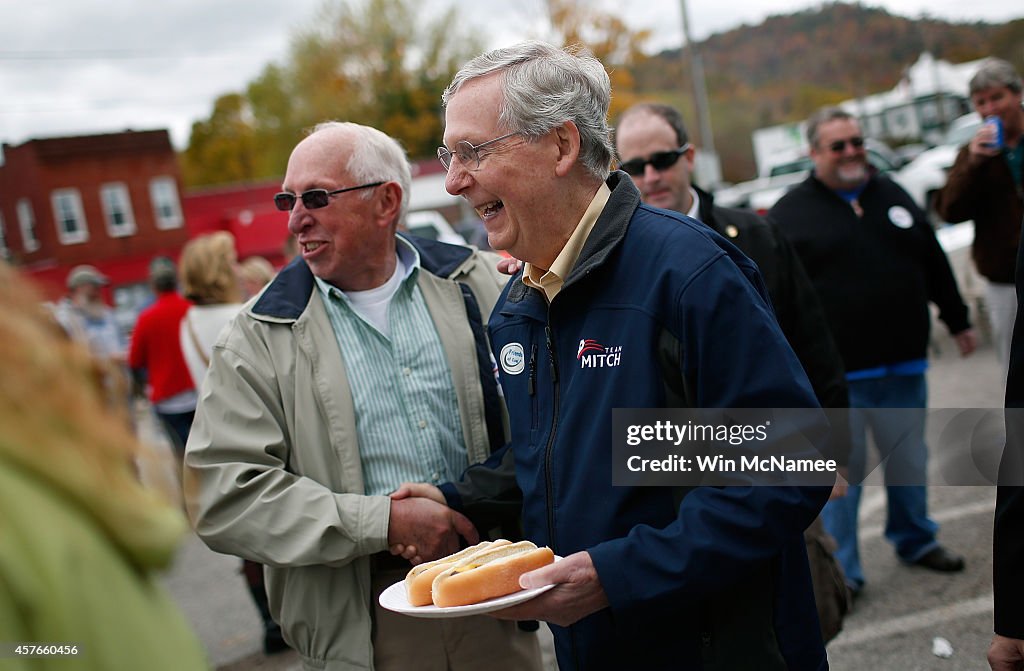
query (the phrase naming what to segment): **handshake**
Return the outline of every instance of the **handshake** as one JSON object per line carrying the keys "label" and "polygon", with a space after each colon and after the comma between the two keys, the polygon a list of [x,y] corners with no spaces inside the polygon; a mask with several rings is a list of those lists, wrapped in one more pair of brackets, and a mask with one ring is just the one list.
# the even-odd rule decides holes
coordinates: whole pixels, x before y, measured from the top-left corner
{"label": "handshake", "polygon": [[[403,557],[415,565],[452,554],[460,549],[460,537],[472,546],[480,541],[475,526],[462,514],[449,508],[441,491],[435,486],[424,483],[404,483],[390,495],[391,503],[388,542],[391,554]],[[530,571],[519,576],[519,588],[528,589],[554,584],[555,588],[527,602],[490,613],[493,617],[512,620],[542,620],[563,626],[567,626],[590,614],[608,606],[608,600],[588,551],[579,551],[561,560]]]}
{"label": "handshake", "polygon": [[424,483],[404,483],[391,495],[390,518],[388,529],[388,543],[391,554],[403,557],[415,565],[455,553],[461,546],[460,537],[472,546],[480,541],[474,524],[462,514],[449,508],[441,491],[435,486]]}

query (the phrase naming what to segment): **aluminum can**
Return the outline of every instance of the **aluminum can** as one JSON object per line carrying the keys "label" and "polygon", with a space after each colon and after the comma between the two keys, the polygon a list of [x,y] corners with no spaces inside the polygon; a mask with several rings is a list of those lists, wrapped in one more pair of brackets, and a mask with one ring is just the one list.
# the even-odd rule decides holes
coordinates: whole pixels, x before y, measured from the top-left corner
{"label": "aluminum can", "polygon": [[1004,144],[1003,129],[1002,121],[1000,117],[995,115],[990,115],[985,118],[984,123],[988,125],[992,125],[995,129],[995,138],[994,142],[988,144],[989,147],[996,149],[1002,149]]}

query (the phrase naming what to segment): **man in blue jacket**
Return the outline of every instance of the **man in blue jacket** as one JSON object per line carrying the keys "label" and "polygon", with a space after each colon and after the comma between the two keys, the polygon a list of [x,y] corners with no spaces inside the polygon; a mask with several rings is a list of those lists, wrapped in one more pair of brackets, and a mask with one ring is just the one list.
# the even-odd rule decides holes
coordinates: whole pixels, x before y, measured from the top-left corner
{"label": "man in blue jacket", "polygon": [[510,416],[511,446],[441,489],[407,485],[404,491],[441,498],[470,517],[508,500],[521,489],[523,526],[530,540],[549,546],[565,559],[521,577],[522,587],[554,583],[557,587],[523,604],[496,613],[498,617],[552,622],[561,669],[826,669],[827,663],[815,611],[802,534],[829,496],[829,487],[681,487],[613,486],[612,408],[817,408],[807,379],[774,319],[755,266],[722,237],[686,216],[645,207],[627,174],[608,172],[613,153],[607,121],[611,85],[602,64],[592,57],[530,42],[482,55],[466,64],[445,92],[446,129],[439,157],[448,170],[446,189],[467,199],[485,223],[490,245],[527,262],[522,272],[509,283],[490,318],[489,333]]}

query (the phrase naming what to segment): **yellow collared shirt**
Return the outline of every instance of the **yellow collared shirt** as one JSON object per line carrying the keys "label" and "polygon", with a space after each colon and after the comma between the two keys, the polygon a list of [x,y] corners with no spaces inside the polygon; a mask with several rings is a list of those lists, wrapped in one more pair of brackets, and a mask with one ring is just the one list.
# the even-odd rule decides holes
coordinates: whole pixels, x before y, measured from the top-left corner
{"label": "yellow collared shirt", "polygon": [[611,191],[606,184],[602,184],[595,195],[579,223],[563,248],[554,261],[550,269],[545,270],[526,262],[524,268],[523,281],[525,285],[541,291],[550,303],[562,288],[565,279],[575,265],[582,249],[611,195]]}

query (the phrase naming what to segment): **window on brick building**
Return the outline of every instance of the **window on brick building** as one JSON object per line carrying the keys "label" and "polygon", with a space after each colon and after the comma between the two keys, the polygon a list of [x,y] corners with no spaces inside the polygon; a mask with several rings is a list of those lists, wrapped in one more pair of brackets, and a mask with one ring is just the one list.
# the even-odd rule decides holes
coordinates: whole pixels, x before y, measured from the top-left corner
{"label": "window on brick building", "polygon": [[39,249],[40,244],[36,229],[36,220],[30,199],[24,198],[17,201],[16,210],[24,251],[30,253]]}
{"label": "window on brick building", "polygon": [[62,244],[73,244],[85,242],[89,237],[80,195],[77,189],[69,188],[52,191],[51,198],[58,237]]}
{"label": "window on brick building", "polygon": [[109,183],[101,186],[100,195],[108,232],[111,237],[122,237],[132,235],[136,232],[136,227],[128,189],[124,183]]}
{"label": "window on brick building", "polygon": [[183,218],[175,178],[168,176],[154,178],[150,182],[150,192],[157,228],[162,229],[180,228],[183,224]]}

